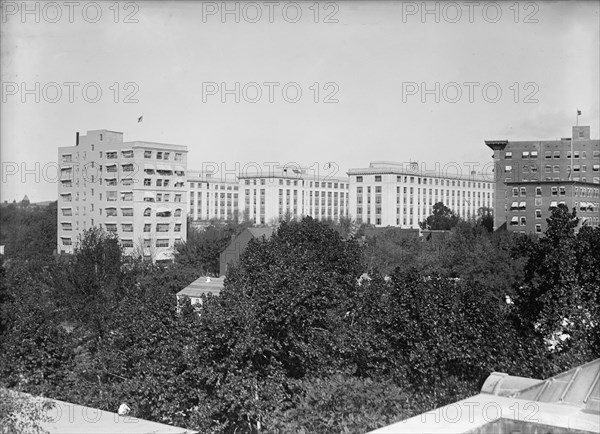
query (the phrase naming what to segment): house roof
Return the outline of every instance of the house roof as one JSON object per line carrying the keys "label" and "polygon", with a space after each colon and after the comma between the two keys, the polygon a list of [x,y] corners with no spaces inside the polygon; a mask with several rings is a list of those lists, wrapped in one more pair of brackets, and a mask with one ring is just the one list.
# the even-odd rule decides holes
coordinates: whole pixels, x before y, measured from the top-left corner
{"label": "house roof", "polygon": [[177,293],[177,297],[184,296],[197,298],[204,294],[210,294],[218,296],[223,288],[224,281],[224,277],[217,278],[204,276],[192,282],[189,286]]}
{"label": "house roof", "polygon": [[265,238],[270,238],[274,231],[274,228],[270,227],[259,228],[257,227],[252,227],[247,229],[252,235],[255,238],[259,238],[263,236],[265,236]]}

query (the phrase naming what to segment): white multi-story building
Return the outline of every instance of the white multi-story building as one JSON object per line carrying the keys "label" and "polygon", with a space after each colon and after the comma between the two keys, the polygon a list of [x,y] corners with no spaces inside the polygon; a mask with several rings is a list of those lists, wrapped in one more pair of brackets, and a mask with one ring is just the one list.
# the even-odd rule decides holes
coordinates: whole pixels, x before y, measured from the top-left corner
{"label": "white multi-story building", "polygon": [[298,218],[305,216],[310,216],[319,220],[328,220],[339,221],[340,217],[347,216],[348,212],[348,178],[337,178],[313,174],[309,169],[297,167],[276,167],[267,173],[260,172],[243,174],[239,176],[240,199],[240,212],[257,224],[272,224],[285,217]]}
{"label": "white multi-story building", "polygon": [[410,228],[419,228],[419,222],[424,221],[432,212],[434,203],[442,202],[457,215],[463,218],[475,217],[481,207],[491,208],[493,203],[493,181],[472,172],[468,175],[453,175],[438,173],[434,171],[422,171],[417,163],[406,164],[387,162],[371,162],[368,168],[348,170],[350,190],[349,213],[359,223],[365,223],[377,226],[394,226]]}
{"label": "white multi-story building", "polygon": [[224,220],[238,220],[242,217],[239,214],[239,182],[237,179],[233,180],[222,179],[214,174],[200,171],[189,171],[187,179],[189,188],[189,204],[188,213],[194,222],[198,223],[203,222],[207,222],[213,219]]}
{"label": "white multi-story building", "polygon": [[81,137],[77,133],[75,146],[58,148],[58,157],[61,173],[58,189],[58,253],[72,253],[79,235],[88,228],[99,226],[118,235],[126,254],[143,256],[148,259],[156,260],[169,259],[175,243],[186,239],[187,191],[186,184],[187,146],[147,142],[123,142],[123,133],[106,130],[94,130]]}

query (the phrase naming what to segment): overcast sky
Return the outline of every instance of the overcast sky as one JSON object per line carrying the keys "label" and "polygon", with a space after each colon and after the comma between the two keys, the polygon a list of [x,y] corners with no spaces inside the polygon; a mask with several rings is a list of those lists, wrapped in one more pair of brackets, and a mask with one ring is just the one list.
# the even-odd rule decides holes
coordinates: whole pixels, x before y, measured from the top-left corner
{"label": "overcast sky", "polygon": [[[222,15],[222,2],[132,2],[114,7],[112,2],[81,2],[71,10],[61,1],[57,7],[34,2],[27,5],[31,13],[23,15],[21,2],[4,2],[1,28],[2,78],[1,136],[2,200],[20,200],[26,193],[32,201],[56,200],[57,185],[43,176],[53,178],[58,146],[73,146],[75,133],[104,128],[124,132],[126,141],[141,140],[188,145],[188,169],[200,169],[205,162],[225,163],[229,169],[251,162],[296,162],[310,167],[335,162],[341,175],[351,168],[368,167],[369,161],[420,161],[431,167],[436,163],[491,162],[491,151],[483,144],[486,139],[530,140],[569,137],[577,109],[581,110],[580,125],[590,125],[593,139],[599,137],[600,45],[599,2],[481,3],[469,6],[464,3],[427,3],[432,13],[422,16],[422,2],[357,2],[262,3],[226,3],[229,9],[239,8],[239,18],[233,13]],[[39,162],[39,183],[34,175],[10,174],[16,165],[33,170]],[[234,93],[222,95],[222,82]],[[239,102],[235,102],[235,83],[239,83]],[[69,85],[74,92],[74,101],[70,102]],[[423,85],[432,92],[422,94]]]}

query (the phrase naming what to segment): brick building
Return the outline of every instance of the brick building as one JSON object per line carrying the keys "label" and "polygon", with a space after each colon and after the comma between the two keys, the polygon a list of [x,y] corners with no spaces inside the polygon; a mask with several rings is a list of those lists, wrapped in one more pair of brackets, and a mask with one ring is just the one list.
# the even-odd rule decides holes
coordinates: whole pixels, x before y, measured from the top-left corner
{"label": "brick building", "polygon": [[494,151],[495,178],[494,189],[494,229],[506,225],[508,230],[526,233],[542,233],[546,227],[546,219],[550,216],[552,209],[562,202],[570,209],[575,207],[583,225],[598,226],[600,214],[599,204],[600,172],[600,140],[590,139],[590,126],[574,126],[571,137],[558,140],[530,141],[486,140],[485,144]]}

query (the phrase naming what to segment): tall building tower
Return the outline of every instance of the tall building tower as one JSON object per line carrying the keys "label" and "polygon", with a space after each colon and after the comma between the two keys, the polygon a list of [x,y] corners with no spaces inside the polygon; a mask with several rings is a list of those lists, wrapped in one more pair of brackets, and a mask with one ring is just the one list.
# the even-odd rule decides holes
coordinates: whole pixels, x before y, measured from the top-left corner
{"label": "tall building tower", "polygon": [[368,168],[352,169],[348,171],[350,190],[349,212],[360,223],[372,224],[379,227],[392,226],[419,229],[419,223],[431,215],[435,203],[442,202],[458,216],[466,219],[477,216],[480,208],[491,208],[493,199],[492,180],[473,172],[467,174],[453,173],[461,168],[454,164],[447,170],[440,168],[433,170],[426,170],[415,163],[371,162]]}
{"label": "tall building tower", "polygon": [[599,204],[600,170],[600,140],[590,139],[590,126],[574,126],[572,132],[572,137],[558,140],[520,141],[496,140],[486,140],[485,144],[493,150],[495,179],[494,228],[506,226],[508,230],[526,233],[542,233],[547,227],[546,219],[550,217],[552,209],[563,203],[570,209],[576,208],[581,225],[598,226],[600,214]]}
{"label": "tall building tower", "polygon": [[127,255],[143,256],[146,260],[167,260],[172,258],[172,253],[175,243],[186,240],[187,192],[186,184],[187,160],[187,146],[135,141],[123,143],[123,133],[106,130],[94,130],[81,137],[77,132],[75,146],[58,148],[58,158],[60,169],[60,179],[58,185],[58,253],[72,253],[79,236],[83,231],[95,226],[117,234]]}

